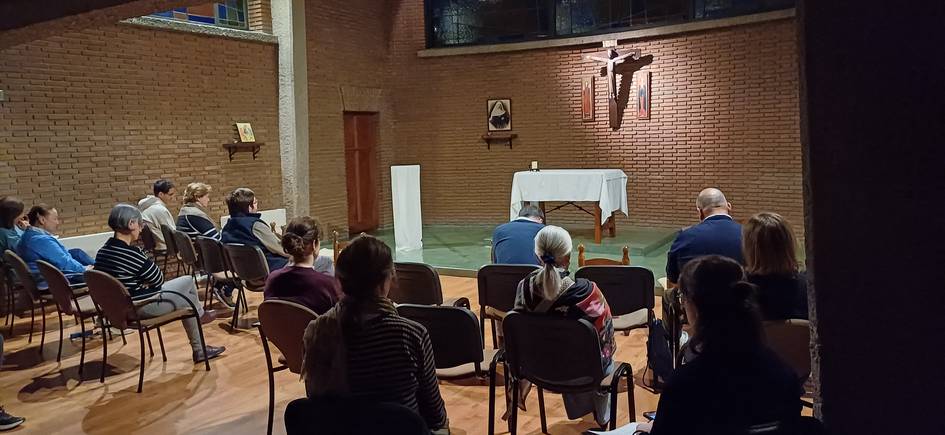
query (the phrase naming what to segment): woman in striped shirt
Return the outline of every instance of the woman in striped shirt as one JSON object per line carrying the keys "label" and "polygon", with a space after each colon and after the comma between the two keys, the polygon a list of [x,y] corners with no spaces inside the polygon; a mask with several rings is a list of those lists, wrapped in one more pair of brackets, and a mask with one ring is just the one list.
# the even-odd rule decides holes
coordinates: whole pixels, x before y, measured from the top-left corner
{"label": "woman in striped shirt", "polygon": [[184,204],[180,210],[176,227],[178,231],[185,233],[192,239],[201,236],[220,240],[220,233],[214,222],[209,216],[207,211],[209,206],[210,198],[211,186],[204,183],[195,182],[188,185],[184,192]]}
{"label": "woman in striped shirt", "polygon": [[387,298],[393,278],[393,263],[390,248],[378,239],[362,234],[340,253],[336,267],[336,276],[341,284],[344,298],[330,310],[308,325],[304,336],[305,356],[303,371],[308,396],[347,395],[372,401],[397,403],[417,411],[434,433],[448,433],[448,422],[444,404],[439,392],[430,338],[424,327],[417,323],[399,316],[392,302]]}
{"label": "woman in striped shirt", "polygon": [[[147,300],[151,302],[139,307],[137,313],[140,318],[152,318],[167,314],[178,309],[189,308],[188,300],[195,306],[200,316],[201,323],[208,323],[215,318],[212,312],[204,312],[201,304],[198,299],[195,285],[191,276],[179,277],[166,282],[160,269],[154,261],[133,244],[138,238],[143,227],[142,215],[137,208],[128,204],[117,204],[109,214],[108,225],[115,233],[97,253],[95,269],[113,276],[125,286],[133,301],[138,302]],[[195,319],[189,318],[182,321],[193,351],[194,363],[218,356],[224,351],[225,347],[206,346],[207,354],[203,354],[198,327]]]}

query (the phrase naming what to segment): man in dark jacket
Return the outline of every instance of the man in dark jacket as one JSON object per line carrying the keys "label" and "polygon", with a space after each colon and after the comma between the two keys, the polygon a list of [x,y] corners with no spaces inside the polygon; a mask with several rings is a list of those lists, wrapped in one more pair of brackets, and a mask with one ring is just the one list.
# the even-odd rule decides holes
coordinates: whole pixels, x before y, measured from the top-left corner
{"label": "man in dark jacket", "polygon": [[282,247],[279,237],[274,233],[269,225],[261,219],[261,214],[257,212],[258,202],[253,191],[247,188],[237,188],[225,199],[230,213],[229,219],[223,228],[221,240],[224,243],[238,243],[246,245],[259,247],[265,255],[270,271],[278,270],[286,265],[289,256]]}

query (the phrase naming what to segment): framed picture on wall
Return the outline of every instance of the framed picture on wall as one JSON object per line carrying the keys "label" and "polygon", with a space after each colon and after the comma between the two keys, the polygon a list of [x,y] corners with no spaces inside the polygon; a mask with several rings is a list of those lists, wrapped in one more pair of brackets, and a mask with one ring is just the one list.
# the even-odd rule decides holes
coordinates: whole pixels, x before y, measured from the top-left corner
{"label": "framed picture on wall", "polygon": [[587,76],[582,78],[581,99],[582,121],[588,122],[589,121],[594,121],[595,117],[595,76]]}
{"label": "framed picture on wall", "polygon": [[511,118],[511,99],[489,99],[487,102],[487,123],[488,131],[508,131],[512,129]]}
{"label": "framed picture on wall", "polygon": [[241,142],[255,142],[255,137],[250,123],[236,123],[236,125],[239,136]]}
{"label": "framed picture on wall", "polygon": [[650,119],[650,105],[651,101],[650,94],[650,81],[651,75],[649,71],[639,72],[639,80],[637,90],[637,115],[638,119]]}

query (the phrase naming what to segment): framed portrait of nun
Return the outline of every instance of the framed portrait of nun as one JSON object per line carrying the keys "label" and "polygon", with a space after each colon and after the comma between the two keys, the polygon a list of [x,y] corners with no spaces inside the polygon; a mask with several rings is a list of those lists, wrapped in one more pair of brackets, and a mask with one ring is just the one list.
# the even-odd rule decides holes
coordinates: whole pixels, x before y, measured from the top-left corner
{"label": "framed portrait of nun", "polygon": [[487,102],[487,123],[488,131],[508,131],[512,129],[511,118],[511,99],[489,99]]}

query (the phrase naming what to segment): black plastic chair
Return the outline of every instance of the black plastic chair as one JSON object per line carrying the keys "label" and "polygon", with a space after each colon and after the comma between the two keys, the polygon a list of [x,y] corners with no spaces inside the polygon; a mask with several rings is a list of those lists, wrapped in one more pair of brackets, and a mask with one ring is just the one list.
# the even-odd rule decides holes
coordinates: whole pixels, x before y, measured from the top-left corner
{"label": "black plastic chair", "polygon": [[[303,338],[304,332],[309,323],[317,318],[317,314],[306,307],[293,302],[275,299],[270,299],[261,303],[258,309],[259,320],[258,327],[266,359],[269,384],[269,400],[267,434],[272,433],[274,406],[274,373],[280,371],[288,369],[291,373],[300,374],[303,361]],[[274,366],[269,345],[270,341],[278,348],[282,355],[278,360],[279,366]]]}
{"label": "black plastic chair", "polygon": [[238,324],[241,305],[244,311],[248,311],[248,304],[246,300],[245,290],[261,292],[269,273],[268,263],[265,256],[259,247],[240,244],[231,243],[224,245],[224,250],[231,269],[238,279],[237,284],[238,297],[234,309],[231,327],[235,329]]}
{"label": "black plastic chair", "polygon": [[[6,250],[4,254],[5,261],[15,274],[19,281],[20,287],[25,293],[31,304],[30,309],[31,317],[28,343],[32,342],[35,320],[35,309],[38,305],[41,310],[42,328],[39,352],[42,358],[45,339],[46,325],[46,313],[45,309],[46,305],[55,303],[53,296],[47,291],[43,293],[38,286],[35,277],[29,270],[27,265],[22,258],[12,251]],[[11,322],[11,332],[12,330],[12,320]]]}
{"label": "black plastic chair", "polygon": [[88,293],[86,288],[74,289],[61,271],[51,264],[39,259],[36,264],[49,287],[49,290],[55,301],[58,309],[59,325],[59,343],[57,357],[57,362],[61,362],[62,347],[64,332],[63,314],[74,316],[76,323],[80,326],[82,343],[79,370],[79,374],[83,374],[86,344],[86,336],[85,319],[94,318],[98,314],[94,303]]}
{"label": "black plastic chair", "polygon": [[493,349],[484,350],[476,316],[472,311],[465,307],[401,304],[396,307],[401,316],[417,322],[424,326],[430,336],[438,379],[459,379],[473,377],[482,378],[489,372],[483,372],[482,365],[487,364],[494,359],[497,351]]}
{"label": "black plastic chair", "polygon": [[156,260],[160,257],[164,257],[165,263],[167,259],[167,251],[157,249],[157,241],[149,225],[144,225],[139,236],[142,246],[142,250]]}
{"label": "black plastic chair", "polygon": [[168,263],[172,258],[176,261],[178,266],[177,275],[179,275],[181,271],[181,262],[177,259],[178,251],[173,234],[174,229],[163,223],[160,227],[163,239],[164,239],[166,249],[165,252],[165,260],[162,267],[162,271],[166,278],[167,274],[167,267]]}
{"label": "black plastic chair", "polygon": [[[89,292],[99,311],[99,316],[107,319],[108,323],[121,330],[132,328],[138,330],[140,346],[140,359],[139,378],[137,392],[142,392],[144,374],[145,358],[144,345],[146,338],[150,344],[148,332],[153,329],[157,331],[162,354],[163,361],[167,360],[160,327],[166,324],[189,318],[193,318],[197,323],[203,355],[207,355],[205,339],[197,308],[187,297],[182,294],[166,290],[161,291],[165,293],[173,293],[188,301],[189,307],[181,309],[156,317],[143,319],[138,316],[137,311],[142,306],[160,301],[160,299],[149,299],[137,302],[133,301],[124,285],[111,275],[95,270],[85,271],[85,279],[88,286]],[[107,360],[107,346],[108,340],[103,340],[103,358],[100,382],[104,383]],[[209,358],[204,358],[206,370],[210,370]],[[106,334],[107,325],[102,321],[102,335]]]}
{"label": "black plastic chair", "polygon": [[399,404],[371,402],[350,398],[328,396],[317,398],[303,398],[294,400],[288,404],[285,414],[285,426],[288,435],[359,435],[374,434],[397,435],[429,435],[430,431],[423,418],[411,409]]}
{"label": "black plastic chair", "polygon": [[174,244],[181,262],[184,266],[184,272],[189,273],[192,277],[197,287],[197,273],[201,268],[198,256],[196,250],[192,241],[188,235],[176,229],[171,229],[170,232],[174,240]]}
{"label": "black plastic chair", "polygon": [[533,272],[540,268],[535,265],[522,265],[488,264],[481,267],[477,274],[479,303],[480,307],[480,333],[485,336],[485,321],[489,318],[492,328],[492,334],[493,348],[498,348],[496,325],[496,321],[501,321],[504,314],[514,308],[514,303],[519,282]]}
{"label": "black plastic chair", "polygon": [[422,263],[394,262],[396,280],[391,287],[389,298],[394,302],[400,304],[443,305],[443,295],[438,273],[432,266]]}
{"label": "black plastic chair", "polygon": [[575,272],[575,278],[585,278],[597,284],[604,296],[611,310],[615,331],[622,331],[627,336],[630,330],[648,327],[651,321],[655,319],[655,314],[653,310],[655,305],[655,295],[654,290],[655,282],[653,274],[649,269],[637,266],[609,265],[591,265],[582,267]]}
{"label": "black plastic chair", "polygon": [[196,237],[196,243],[200,256],[202,267],[207,276],[207,282],[205,292],[205,306],[209,307],[212,303],[213,292],[210,290],[220,281],[213,274],[223,274],[224,278],[223,283],[237,287],[235,276],[232,276],[232,272],[227,261],[223,245],[219,240],[202,236]]}
{"label": "black plastic chair", "polygon": [[[512,400],[510,405],[511,415],[509,420],[510,432],[514,435],[516,430],[520,382],[527,379],[538,388],[539,407],[542,432],[547,434],[547,424],[545,416],[543,389],[559,393],[581,393],[595,391],[609,391],[611,400],[610,429],[616,429],[618,385],[621,377],[626,378],[629,415],[635,416],[633,392],[632,369],[629,364],[613,360],[614,368],[609,375],[605,373],[601,363],[601,350],[598,335],[592,324],[584,319],[574,320],[555,315],[511,312],[502,320],[505,342],[504,357],[511,381]],[[494,420],[495,382],[492,378],[490,384],[489,434],[494,434]]]}

